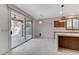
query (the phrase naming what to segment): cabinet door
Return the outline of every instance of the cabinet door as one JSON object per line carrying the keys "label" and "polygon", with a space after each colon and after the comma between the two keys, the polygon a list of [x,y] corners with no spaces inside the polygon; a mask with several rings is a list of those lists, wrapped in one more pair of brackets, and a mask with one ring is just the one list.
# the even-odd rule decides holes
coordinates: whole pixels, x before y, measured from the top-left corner
{"label": "cabinet door", "polygon": [[72,49],[75,50],[79,50],[79,37],[73,37],[72,42]]}
{"label": "cabinet door", "polygon": [[64,36],[59,36],[59,47],[61,48],[65,48],[72,49],[72,39],[70,37]]}
{"label": "cabinet door", "polygon": [[54,27],[60,27],[58,28],[62,27],[65,27],[65,22],[54,21]]}
{"label": "cabinet door", "polygon": [[68,21],[67,19],[67,29],[73,29],[73,20],[69,19]]}
{"label": "cabinet door", "polygon": [[79,20],[73,19],[73,29],[79,29]]}

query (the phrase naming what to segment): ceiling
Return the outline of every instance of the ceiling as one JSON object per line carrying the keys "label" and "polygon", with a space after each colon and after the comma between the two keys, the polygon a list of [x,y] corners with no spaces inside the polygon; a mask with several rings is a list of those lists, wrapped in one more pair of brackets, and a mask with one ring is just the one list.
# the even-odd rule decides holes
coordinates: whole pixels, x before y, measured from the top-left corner
{"label": "ceiling", "polygon": [[[26,12],[32,16],[37,19],[51,18],[61,16],[63,15],[61,15],[62,9],[60,4],[16,4],[14,5]],[[79,4],[65,4],[63,10],[65,16],[70,15],[74,15],[79,14]]]}

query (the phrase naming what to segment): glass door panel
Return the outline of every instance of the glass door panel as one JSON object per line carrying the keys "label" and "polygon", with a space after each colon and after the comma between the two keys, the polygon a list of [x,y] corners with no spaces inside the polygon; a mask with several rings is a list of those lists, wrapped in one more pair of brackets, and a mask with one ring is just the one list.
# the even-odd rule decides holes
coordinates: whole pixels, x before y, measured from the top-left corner
{"label": "glass door panel", "polygon": [[21,14],[12,10],[11,13],[11,42],[12,46],[11,47],[13,48],[22,43],[25,41],[25,17]]}
{"label": "glass door panel", "polygon": [[12,20],[11,19],[11,24],[12,36],[11,34],[12,40],[12,48],[16,46],[25,41],[24,31],[24,27],[23,22]]}
{"label": "glass door panel", "polygon": [[32,20],[26,20],[26,40],[28,40],[32,38]]}

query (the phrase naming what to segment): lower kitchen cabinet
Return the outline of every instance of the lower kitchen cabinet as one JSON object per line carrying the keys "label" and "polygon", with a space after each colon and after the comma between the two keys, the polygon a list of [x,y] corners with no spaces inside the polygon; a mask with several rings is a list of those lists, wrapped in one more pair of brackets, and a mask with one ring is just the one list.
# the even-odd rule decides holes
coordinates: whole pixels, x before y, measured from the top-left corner
{"label": "lower kitchen cabinet", "polygon": [[58,47],[60,48],[64,48],[76,50],[79,50],[79,37],[67,36],[58,36]]}

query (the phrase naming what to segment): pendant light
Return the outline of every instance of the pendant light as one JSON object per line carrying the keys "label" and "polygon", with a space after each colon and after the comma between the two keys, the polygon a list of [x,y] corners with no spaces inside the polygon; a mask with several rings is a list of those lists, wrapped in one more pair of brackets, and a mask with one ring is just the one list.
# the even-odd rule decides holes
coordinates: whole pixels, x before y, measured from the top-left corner
{"label": "pendant light", "polygon": [[62,20],[66,20],[66,17],[64,16],[63,9],[64,5],[61,5],[62,11],[61,21]]}

